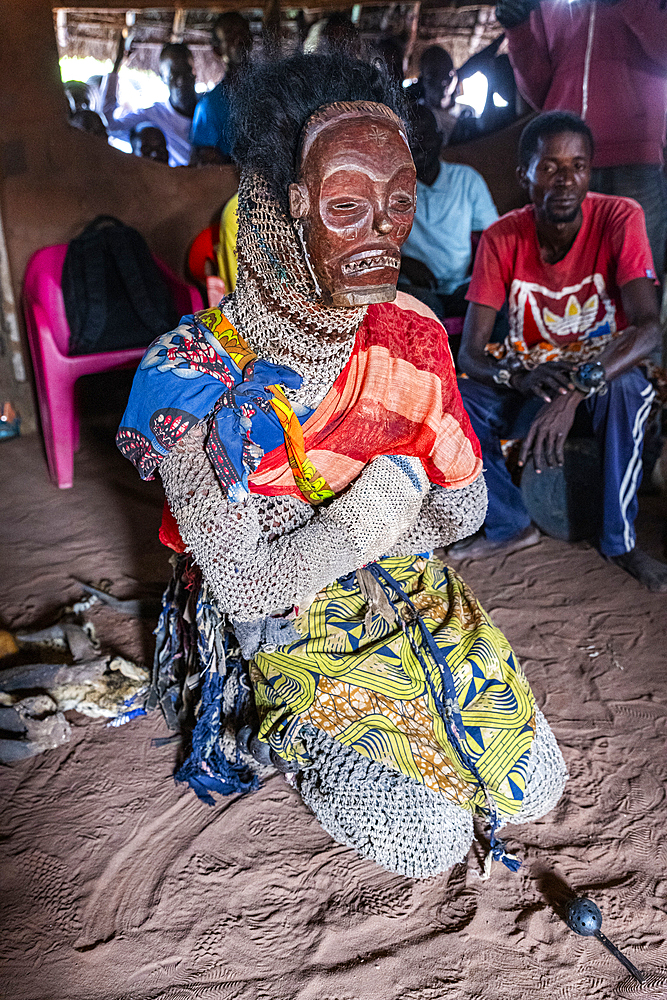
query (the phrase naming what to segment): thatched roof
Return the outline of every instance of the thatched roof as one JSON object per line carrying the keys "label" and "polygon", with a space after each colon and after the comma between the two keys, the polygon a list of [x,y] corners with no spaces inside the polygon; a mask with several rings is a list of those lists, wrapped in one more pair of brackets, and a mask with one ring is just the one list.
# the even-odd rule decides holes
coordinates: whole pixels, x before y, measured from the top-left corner
{"label": "thatched roof", "polygon": [[[422,3],[372,3],[355,8],[358,26],[363,38],[371,44],[384,34],[397,34],[406,41],[410,37],[414,16],[418,15],[418,28],[414,39],[413,58],[427,45],[439,43],[449,50],[456,66],[497,37],[501,30],[490,4],[470,4],[451,0],[447,3],[432,0]],[[225,9],[243,9],[259,46],[261,39],[263,9],[244,2],[226,2],[215,3],[215,8],[187,8],[187,4],[156,9],[133,9],[133,47],[126,65],[158,71],[159,50],[169,40],[184,40],[194,52],[197,79],[210,84],[220,78],[220,64],[211,51],[211,26],[218,14]],[[70,7],[53,11],[60,56],[91,56],[103,60],[113,58],[119,33],[126,25],[126,9]],[[334,0],[315,0],[312,6],[300,9],[289,7],[283,2],[280,19],[284,50],[289,53],[297,48],[310,25],[333,10],[352,11],[350,5]]]}

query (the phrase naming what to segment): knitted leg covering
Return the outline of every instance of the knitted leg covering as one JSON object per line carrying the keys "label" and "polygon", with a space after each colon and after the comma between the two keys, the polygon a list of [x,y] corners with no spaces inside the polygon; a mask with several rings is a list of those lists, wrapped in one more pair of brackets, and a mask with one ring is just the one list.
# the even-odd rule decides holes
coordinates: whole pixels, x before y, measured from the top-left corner
{"label": "knitted leg covering", "polygon": [[544,815],[553,809],[562,795],[565,783],[569,777],[563,757],[548,723],[542,712],[536,707],[536,731],[528,764],[526,786],[522,807],[518,813],[502,821],[501,827],[508,823],[523,823],[532,821]]}
{"label": "knitted leg covering", "polygon": [[417,781],[370,760],[312,726],[304,728],[303,738],[314,765],[299,774],[299,786],[303,800],[312,810],[323,827],[337,842],[353,848],[357,853],[387,869],[411,878],[424,878],[444,872],[465,859],[473,840],[472,814]]}

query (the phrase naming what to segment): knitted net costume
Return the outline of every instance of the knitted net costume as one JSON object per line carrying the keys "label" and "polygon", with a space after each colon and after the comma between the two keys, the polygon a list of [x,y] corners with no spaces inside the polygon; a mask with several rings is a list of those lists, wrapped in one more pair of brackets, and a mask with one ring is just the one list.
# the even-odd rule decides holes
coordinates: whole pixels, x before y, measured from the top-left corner
{"label": "knitted net costume", "polygon": [[[482,475],[462,489],[446,489],[430,484],[419,459],[384,455],[370,462],[346,492],[322,509],[289,497],[251,494],[241,503],[229,503],[204,449],[208,425],[204,420],[182,437],[162,461],[160,471],[171,511],[212,595],[207,614],[218,616],[220,630],[231,620],[246,660],[263,648],[275,648],[275,636],[266,637],[265,618],[297,605],[302,611],[325,586],[386,555],[408,555],[448,545],[473,533],[484,521],[487,493]],[[316,407],[324,397],[350,357],[366,308],[337,309],[323,306],[301,238],[259,177],[243,177],[239,191],[238,280],[235,292],[222,303],[224,314],[259,356],[294,369],[304,378],[300,389],[286,392],[291,402]],[[303,798],[332,837],[387,868],[411,877],[426,877],[445,870],[465,857],[473,838],[472,815],[467,810],[388,765],[372,761],[309,724],[303,727],[302,739],[311,765],[301,770],[296,780]],[[548,812],[561,794],[567,771],[550,729],[538,709],[522,810],[512,821],[526,821]],[[243,763],[253,770],[253,760],[243,753]]]}
{"label": "knitted net costume", "polygon": [[[382,555],[430,551],[472,534],[484,521],[487,491],[481,474],[473,484],[456,491],[429,485],[419,460],[404,458],[400,464],[384,455],[369,464],[348,492],[320,511],[288,496],[270,497],[254,494],[243,504],[229,504],[203,449],[206,426],[199,426],[172,449],[160,468],[170,507],[223,612],[240,621],[253,620],[294,605],[301,606],[324,585]],[[296,230],[285,217],[260,177],[242,178],[239,191],[238,274],[236,291],[222,303],[226,317],[260,356],[295,369],[304,378],[300,390],[286,392],[291,401],[318,405],[349,359],[366,308],[339,309],[323,306]]]}
{"label": "knitted net costume", "polygon": [[[366,758],[323,733],[314,731],[305,733],[305,741],[315,763],[299,776],[299,789],[304,800],[314,812],[320,823],[335,840],[355,849],[360,855],[408,877],[421,878],[437,874],[464,860],[473,841],[473,818],[471,813],[420,783]],[[521,823],[532,821],[551,811],[561,796],[567,772],[555,739],[543,714],[536,709],[536,734],[528,769],[528,778],[522,810],[506,822]]]}

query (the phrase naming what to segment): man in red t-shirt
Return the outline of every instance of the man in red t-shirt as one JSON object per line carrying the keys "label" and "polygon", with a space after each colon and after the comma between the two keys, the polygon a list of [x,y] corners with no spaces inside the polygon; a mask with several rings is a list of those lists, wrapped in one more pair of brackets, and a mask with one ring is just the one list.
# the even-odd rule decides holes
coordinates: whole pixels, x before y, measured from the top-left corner
{"label": "man in red t-shirt", "polygon": [[[563,465],[565,440],[580,405],[586,408],[603,457],[603,507],[599,551],[653,590],[667,590],[667,566],[636,548],[634,531],[644,429],[655,392],[636,365],[654,350],[660,339],[655,277],[642,211],[631,199],[588,193],[594,139],[587,125],[571,113],[553,111],[536,117],[524,128],[519,147],[519,177],[533,204],[507,214],[482,234],[467,298],[469,302],[458,362],[468,378],[459,379],[462,398],[482,447],[489,499],[484,535],[458,544],[450,553],[462,559],[510,552],[537,543],[540,534],[531,523],[519,489],[512,482],[501,454],[500,439],[524,436],[519,461],[522,465],[531,454],[536,467]],[[510,332],[504,344],[487,349],[497,312],[508,299]]]}

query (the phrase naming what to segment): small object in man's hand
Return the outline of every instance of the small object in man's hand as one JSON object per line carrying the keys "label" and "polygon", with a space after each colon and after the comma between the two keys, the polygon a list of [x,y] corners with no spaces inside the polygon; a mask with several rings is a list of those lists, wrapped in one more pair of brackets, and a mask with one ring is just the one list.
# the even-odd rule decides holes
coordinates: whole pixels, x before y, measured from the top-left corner
{"label": "small object in man's hand", "polygon": [[604,366],[600,361],[594,362],[583,362],[573,369],[571,379],[576,389],[588,396],[596,394],[605,394],[607,390],[606,372]]}

